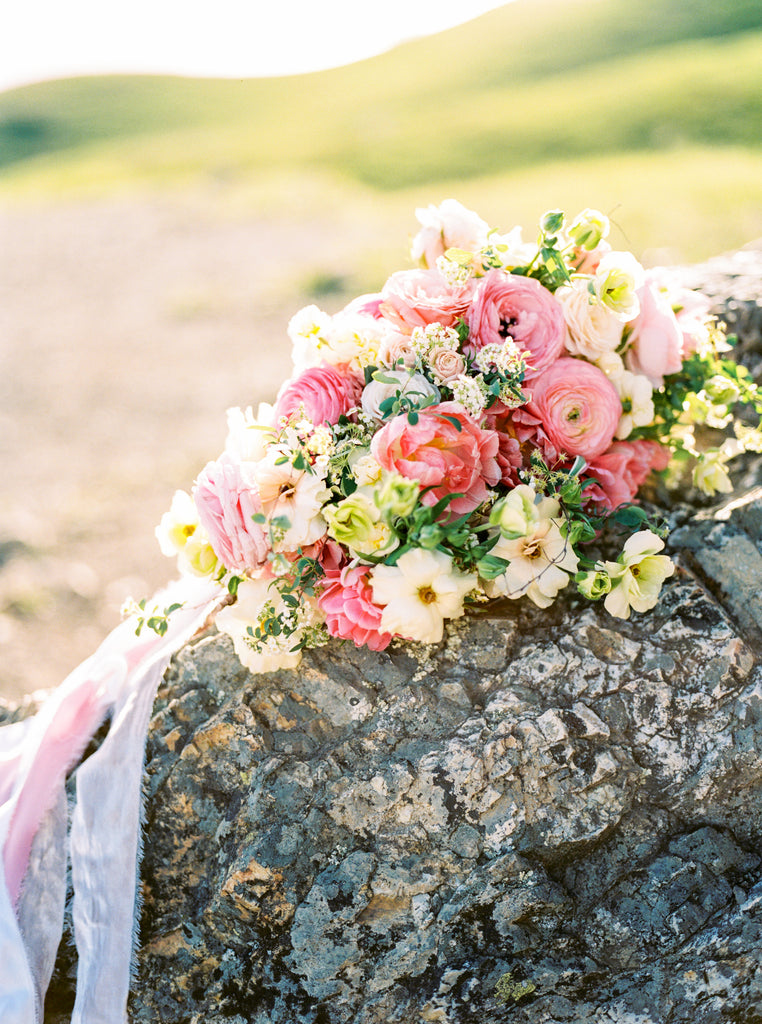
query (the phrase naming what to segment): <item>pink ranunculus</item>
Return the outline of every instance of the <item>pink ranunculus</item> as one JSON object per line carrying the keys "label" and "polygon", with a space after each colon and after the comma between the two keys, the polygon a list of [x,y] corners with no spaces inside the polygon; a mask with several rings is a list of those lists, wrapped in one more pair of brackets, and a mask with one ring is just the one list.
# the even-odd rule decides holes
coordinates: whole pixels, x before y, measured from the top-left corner
{"label": "pink ranunculus", "polygon": [[266,565],[270,545],[261,525],[253,522],[252,516],[263,512],[252,464],[239,461],[225,452],[217,461],[208,463],[197,479],[193,494],[201,523],[208,533],[213,551],[225,567],[234,572],[259,573]]}
{"label": "pink ranunculus", "polygon": [[319,587],[318,604],[326,618],[326,628],[331,636],[352,640],[357,647],[366,646],[373,651],[380,651],[386,648],[392,640],[392,635],[381,630],[380,625],[383,608],[373,602],[372,588],[368,580],[371,569],[367,565],[339,570],[328,570]]}
{"label": "pink ranunculus", "polygon": [[622,412],[621,402],[615,388],[602,371],[595,366],[580,359],[565,357],[558,360],[533,383],[530,402],[526,406],[529,413],[540,420],[543,432],[557,452],[572,456],[580,455],[588,460],[605,451],[613,440]]}
{"label": "pink ranunculus", "polygon": [[641,312],[631,323],[630,343],[625,356],[626,366],[633,372],[647,377],[654,387],[662,386],[666,375],[678,373],[682,366],[682,333],[666,293],[659,285],[653,274],[648,274],[646,282],[638,291]]}
{"label": "pink ranunculus", "polygon": [[347,415],[351,409],[359,404],[364,382],[362,376],[351,371],[343,372],[335,367],[323,365],[308,369],[286,382],[279,391],[275,406],[275,422],[282,416],[289,417],[303,415],[315,425],[336,424],[342,415]]}
{"label": "pink ranunculus", "polygon": [[424,328],[433,322],[450,327],[464,316],[473,297],[474,287],[472,280],[463,286],[450,285],[437,269],[401,271],[392,274],[383,287],[381,313],[403,333],[410,334],[416,326]]}
{"label": "pink ranunculus", "polygon": [[604,507],[611,510],[634,499],[639,489],[651,471],[665,469],[671,458],[670,450],[657,442],[642,439],[633,441],[615,441],[608,450],[589,461],[581,480],[592,479],[598,482],[584,490],[586,504]]}
{"label": "pink ranunculus", "polygon": [[526,381],[534,380],[561,355],[564,345],[566,326],[562,310],[550,291],[534,279],[496,269],[488,272],[481,280],[466,318],[469,328],[469,337],[464,349],[471,354],[488,344],[501,344],[509,335],[521,351],[527,352]]}
{"label": "pink ranunculus", "polygon": [[384,469],[396,471],[405,477],[419,481],[422,487],[432,487],[420,498],[425,504],[432,505],[448,494],[461,494],[448,505],[448,515],[459,515],[470,513],[488,497],[488,487],[494,486],[501,478],[501,469],[497,459],[500,439],[495,431],[481,428],[458,402],[445,402],[420,410],[416,424],[410,424],[406,416],[397,416],[376,433],[371,442],[371,454]]}

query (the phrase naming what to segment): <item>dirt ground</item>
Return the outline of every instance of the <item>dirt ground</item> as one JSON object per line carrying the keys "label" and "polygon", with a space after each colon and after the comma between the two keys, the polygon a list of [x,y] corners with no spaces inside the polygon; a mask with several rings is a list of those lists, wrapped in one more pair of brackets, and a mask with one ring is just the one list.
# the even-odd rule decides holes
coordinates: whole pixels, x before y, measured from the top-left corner
{"label": "dirt ground", "polygon": [[[160,553],[153,531],[177,487],[189,489],[198,471],[221,451],[226,433],[225,409],[270,399],[291,370],[287,320],[311,300],[334,312],[357,293],[357,267],[364,261],[372,263],[380,240],[398,249],[394,269],[403,266],[407,224],[389,224],[380,210],[355,211],[348,203],[266,214],[210,188],[180,195],[158,195],[37,205],[0,203],[0,675],[0,697],[9,699],[58,684],[117,623],[124,598],[148,596],[176,574],[174,564]],[[345,279],[344,294],[332,279]]]}

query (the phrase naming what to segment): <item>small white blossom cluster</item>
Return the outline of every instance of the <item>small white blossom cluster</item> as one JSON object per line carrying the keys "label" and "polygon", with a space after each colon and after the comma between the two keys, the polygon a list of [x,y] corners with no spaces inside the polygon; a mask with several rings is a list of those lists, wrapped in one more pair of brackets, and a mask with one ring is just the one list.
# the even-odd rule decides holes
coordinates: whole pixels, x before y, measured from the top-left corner
{"label": "small white blossom cluster", "polygon": [[478,416],[485,407],[487,400],[487,393],[482,378],[469,376],[464,373],[446,382],[453,393],[454,399],[462,405],[472,416]]}
{"label": "small white blossom cluster", "polygon": [[424,328],[418,327],[413,329],[410,340],[411,346],[416,355],[425,360],[433,350],[443,349],[454,351],[458,350],[460,343],[458,332],[454,329],[438,323],[431,323]]}

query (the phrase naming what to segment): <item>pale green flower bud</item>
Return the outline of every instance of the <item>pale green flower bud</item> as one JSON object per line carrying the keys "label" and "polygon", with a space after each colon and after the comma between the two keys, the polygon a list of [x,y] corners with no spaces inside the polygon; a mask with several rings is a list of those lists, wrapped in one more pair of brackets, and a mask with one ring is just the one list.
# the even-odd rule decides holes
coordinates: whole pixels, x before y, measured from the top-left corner
{"label": "pale green flower bud", "polygon": [[608,218],[598,210],[588,209],[584,210],[574,218],[567,230],[567,234],[577,247],[590,251],[594,250],[608,234],[610,226]]}
{"label": "pale green flower bud", "polygon": [[397,473],[385,474],[375,492],[375,501],[378,508],[387,516],[393,518],[405,518],[411,515],[418,502],[420,486],[416,480],[408,479]]}
{"label": "pale green flower bud", "polygon": [[516,487],[503,498],[498,500],[493,506],[490,515],[490,523],[499,527],[503,535],[510,538],[514,538],[528,535],[538,520],[538,510],[536,504],[536,493],[530,486],[522,484]]}
{"label": "pale green flower bud", "polygon": [[591,600],[598,600],[610,592],[612,584],[611,577],[604,571],[599,570],[580,573],[576,574],[577,589],[583,596]]}
{"label": "pale green flower bud", "polygon": [[704,388],[705,392],[708,397],[714,404],[731,405],[738,401],[740,396],[740,392],[736,383],[731,379],[721,375],[715,375],[706,381]]}
{"label": "pale green flower bud", "polygon": [[557,210],[546,211],[540,222],[540,227],[545,234],[551,235],[555,235],[562,229],[564,222],[564,215],[563,211]]}

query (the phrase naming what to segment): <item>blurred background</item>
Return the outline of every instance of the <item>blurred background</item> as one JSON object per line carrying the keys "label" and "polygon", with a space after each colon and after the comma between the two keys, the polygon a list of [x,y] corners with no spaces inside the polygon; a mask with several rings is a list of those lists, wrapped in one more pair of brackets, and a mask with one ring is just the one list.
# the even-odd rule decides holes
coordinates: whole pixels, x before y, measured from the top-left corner
{"label": "blurred background", "polygon": [[[7,699],[58,683],[116,625],[124,598],[148,596],[176,573],[159,552],[153,531],[177,488],[190,489],[196,474],[224,446],[226,408],[271,399],[291,368],[287,320],[308,302],[334,313],[358,293],[378,290],[389,273],[405,267],[416,207],[454,196],[502,231],[522,223],[528,238],[545,209],[597,207],[612,217],[615,247],[632,249],[646,264],[693,264],[762,237],[762,4],[753,0],[518,0],[505,4],[391,3],[371,21],[362,5],[313,5],[322,20],[311,25],[286,1],[268,16],[235,18],[235,0],[209,11],[168,0],[114,25],[112,5],[51,5],[48,15],[33,1],[0,43],[0,693]],[[203,30],[201,56],[187,56],[190,27]]]}

